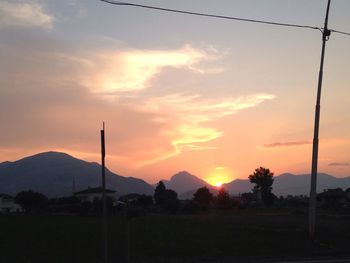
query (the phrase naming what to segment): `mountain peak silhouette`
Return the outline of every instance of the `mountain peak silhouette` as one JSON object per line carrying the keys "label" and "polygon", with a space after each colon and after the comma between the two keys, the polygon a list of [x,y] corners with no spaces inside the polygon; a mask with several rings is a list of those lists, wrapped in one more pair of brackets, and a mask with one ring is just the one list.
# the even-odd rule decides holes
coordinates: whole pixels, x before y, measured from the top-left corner
{"label": "mountain peak silhouette", "polygon": [[[11,162],[5,162],[0,164],[0,193],[14,194],[24,190],[31,190],[40,192],[50,197],[65,196],[72,194],[72,183],[74,178],[76,187],[75,191],[83,190],[88,187],[97,187],[101,185],[101,167],[98,163],[83,161],[65,153],[52,151],[41,153],[26,157],[17,161]],[[115,190],[120,194],[134,193],[149,194],[153,194],[153,188],[143,180],[131,177],[124,177],[113,173],[106,168],[106,179],[108,188]]]}

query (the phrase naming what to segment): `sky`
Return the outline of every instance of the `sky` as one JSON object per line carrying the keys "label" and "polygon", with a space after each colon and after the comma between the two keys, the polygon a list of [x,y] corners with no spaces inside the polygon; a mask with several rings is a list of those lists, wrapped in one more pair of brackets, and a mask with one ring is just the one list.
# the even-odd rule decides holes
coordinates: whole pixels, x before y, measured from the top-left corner
{"label": "sky", "polygon": [[[13,161],[36,153],[48,151],[62,151],[84,160],[100,162],[100,130],[104,120],[106,127],[106,163],[110,170],[120,175],[138,177],[150,183],[169,178],[179,171],[186,170],[213,184],[228,182],[238,178],[245,179],[259,166],[267,167],[277,175],[286,172],[298,174],[310,173],[314,114],[321,45],[321,32],[316,30],[281,27],[169,13],[131,7],[110,5],[98,0],[0,0],[0,161]],[[350,36],[333,33],[327,43],[322,94],[319,157],[319,170],[340,177],[350,176],[350,48]],[[133,0],[134,3],[231,16],[323,27],[327,0],[181,0],[175,1]],[[328,28],[350,32],[350,0],[332,1]]]}

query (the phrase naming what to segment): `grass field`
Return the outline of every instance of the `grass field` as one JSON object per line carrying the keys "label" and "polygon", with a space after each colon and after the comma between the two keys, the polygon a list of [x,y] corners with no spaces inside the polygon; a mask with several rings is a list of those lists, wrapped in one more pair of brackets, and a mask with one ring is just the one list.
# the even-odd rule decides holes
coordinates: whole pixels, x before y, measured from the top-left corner
{"label": "grass field", "polygon": [[[349,242],[350,238],[350,216],[325,213],[318,216],[317,221],[317,242],[310,242],[307,237],[307,214],[297,214],[287,210],[232,210],[230,211],[214,211],[204,214],[184,215],[151,214],[135,217],[130,222],[130,252],[131,262],[233,262],[255,262],[263,260],[269,262],[278,259],[290,259],[324,257],[342,257],[350,256]],[[48,215],[15,215],[13,216],[0,216],[1,233],[0,238],[0,262],[8,263],[17,262],[102,262],[102,218],[90,217]],[[111,262],[125,262],[126,246],[125,216],[114,216],[109,219],[109,249]]]}

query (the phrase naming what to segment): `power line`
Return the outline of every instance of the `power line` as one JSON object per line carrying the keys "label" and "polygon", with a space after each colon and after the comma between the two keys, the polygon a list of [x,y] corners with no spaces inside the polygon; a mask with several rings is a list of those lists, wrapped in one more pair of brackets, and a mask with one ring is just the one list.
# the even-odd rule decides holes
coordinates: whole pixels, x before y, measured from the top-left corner
{"label": "power line", "polygon": [[[277,22],[272,21],[260,20],[244,18],[212,14],[195,12],[182,10],[165,8],[161,7],[145,5],[138,4],[126,2],[107,0],[99,0],[101,1],[110,4],[114,5],[127,6],[143,8],[156,10],[161,11],[177,13],[192,15],[206,17],[217,18],[221,19],[234,20],[238,21],[256,23],[288,27],[303,28],[317,30],[323,32],[323,28],[307,25],[294,24]],[[330,29],[331,32],[337,33],[350,36],[350,33],[342,31]]]}
{"label": "power line", "polygon": [[348,35],[350,36],[350,33],[345,32],[331,29],[329,30],[332,32],[341,34]]}
{"label": "power line", "polygon": [[289,27],[304,28],[308,29],[319,30],[322,32],[322,29],[318,27],[314,26],[295,24],[283,23],[271,21],[260,20],[244,18],[228,16],[219,15],[204,13],[195,12],[175,9],[171,9],[167,8],[153,6],[137,4],[133,3],[116,1],[106,0],[100,0],[100,1],[114,5],[127,6],[129,6],[143,8],[169,12],[185,14],[198,16],[215,18],[233,20],[245,22],[248,22],[264,24],[279,26]]}

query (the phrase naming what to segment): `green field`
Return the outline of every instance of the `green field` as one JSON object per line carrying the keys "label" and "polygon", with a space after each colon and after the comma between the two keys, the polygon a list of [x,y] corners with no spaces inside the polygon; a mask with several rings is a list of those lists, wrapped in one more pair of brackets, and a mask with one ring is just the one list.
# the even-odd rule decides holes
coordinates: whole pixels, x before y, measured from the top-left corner
{"label": "green field", "polygon": [[[328,213],[321,213],[317,219],[317,242],[310,242],[307,237],[307,214],[284,210],[231,210],[229,211],[212,211],[207,213],[191,215],[146,214],[133,218],[130,222],[130,252],[131,262],[233,262],[251,262],[264,261],[268,262],[279,259],[290,259],[324,257],[343,257],[350,256],[349,244],[350,236],[350,216]],[[0,262],[8,263],[17,262],[102,262],[102,219],[95,217],[62,216],[54,215],[15,215],[11,216],[0,216],[1,233],[0,238]],[[125,216],[114,216],[109,219],[110,255],[111,262],[125,262],[126,246]]]}

